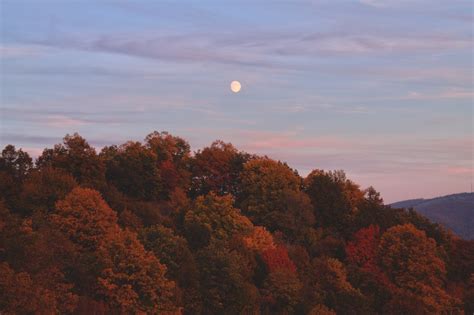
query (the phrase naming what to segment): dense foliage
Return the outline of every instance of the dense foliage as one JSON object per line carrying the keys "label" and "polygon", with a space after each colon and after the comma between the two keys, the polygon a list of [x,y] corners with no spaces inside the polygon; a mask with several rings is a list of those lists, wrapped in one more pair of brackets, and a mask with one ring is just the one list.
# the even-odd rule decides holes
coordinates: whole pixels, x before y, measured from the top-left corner
{"label": "dense foliage", "polygon": [[67,135],[62,143],[44,151],[35,161],[25,152],[10,145],[4,147],[0,160],[0,314],[13,314],[262,314],[472,314],[474,310],[474,242],[460,239],[411,210],[395,209],[385,205],[375,188],[362,189],[339,171],[313,170],[305,179],[284,163],[239,151],[230,144],[218,141],[192,155],[187,141],[164,132],[153,132],[142,142],[128,142],[119,146],[104,147],[99,153],[77,134]]}

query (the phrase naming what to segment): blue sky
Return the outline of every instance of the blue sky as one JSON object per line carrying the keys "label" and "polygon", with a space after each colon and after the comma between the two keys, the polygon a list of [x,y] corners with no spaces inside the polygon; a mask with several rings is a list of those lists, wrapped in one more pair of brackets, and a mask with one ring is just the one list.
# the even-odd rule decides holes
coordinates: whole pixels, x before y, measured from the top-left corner
{"label": "blue sky", "polygon": [[[374,185],[387,202],[418,197],[428,197],[470,190],[473,177],[473,5],[471,1],[364,0],[356,1],[157,1],[1,0],[1,78],[0,145],[11,143],[36,155],[44,148],[59,142],[66,133],[78,132],[98,148],[104,145],[121,143],[129,139],[140,140],[154,130],[165,130],[187,139],[195,151],[220,138],[248,152],[264,154],[286,161],[304,176],[312,169],[344,169],[350,177],[364,187]],[[228,89],[232,79],[242,82],[242,91],[236,95]]]}

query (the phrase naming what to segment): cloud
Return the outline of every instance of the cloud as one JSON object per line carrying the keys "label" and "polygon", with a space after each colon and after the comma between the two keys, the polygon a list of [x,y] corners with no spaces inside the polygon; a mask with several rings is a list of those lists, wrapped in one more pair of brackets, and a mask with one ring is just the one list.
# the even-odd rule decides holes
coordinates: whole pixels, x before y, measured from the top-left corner
{"label": "cloud", "polygon": [[447,173],[457,175],[469,175],[472,177],[474,174],[474,168],[464,167],[459,167],[453,166],[455,167],[449,167],[446,169]]}
{"label": "cloud", "polygon": [[84,76],[117,77],[152,78],[171,76],[169,73],[154,71],[150,71],[147,69],[122,69],[99,66],[78,66],[72,65],[43,67],[39,66],[25,68],[13,67],[9,67],[7,63],[2,69],[4,74],[9,75],[47,76],[69,76],[73,77]]}
{"label": "cloud", "polygon": [[50,127],[61,128],[68,128],[81,126],[87,124],[88,122],[84,120],[78,119],[76,119],[69,117],[61,115],[53,115],[51,116],[46,116],[45,119],[45,124]]}
{"label": "cloud", "polygon": [[[194,32],[178,33],[155,32],[100,34],[81,36],[70,36],[36,42],[46,46],[83,50],[93,52],[103,52],[150,59],[177,62],[202,63],[215,63],[255,67],[298,69],[298,65],[293,59],[283,57],[323,57],[329,54],[381,54],[452,51],[472,48],[471,38],[464,36],[443,33],[413,34],[387,34],[370,31],[362,33],[350,30],[309,33],[305,31],[270,31],[246,30],[238,33],[231,33],[224,31],[217,31],[205,33]],[[299,70],[306,69],[300,66]]]}
{"label": "cloud", "polygon": [[449,99],[474,99],[474,91],[460,88],[451,88],[447,89],[431,92],[433,93],[419,92],[413,91],[406,95],[399,98],[401,99],[412,100],[416,100]]}
{"label": "cloud", "polygon": [[123,123],[129,120],[138,111],[120,111],[122,110],[108,111],[99,110],[93,111],[82,111],[45,108],[45,105],[39,105],[35,108],[19,108],[9,107],[1,108],[2,118],[11,121],[33,122],[45,126],[58,128],[71,127],[77,127],[89,124],[114,124]]}
{"label": "cloud", "polygon": [[45,53],[51,50],[46,46],[42,45],[26,44],[0,44],[0,59],[12,58],[30,56],[40,55]]}
{"label": "cloud", "polygon": [[297,113],[320,112],[331,112],[345,114],[368,114],[373,112],[368,107],[360,105],[337,105],[326,103],[314,103],[308,102],[308,105],[295,105],[283,106],[276,109],[283,113]]}
{"label": "cloud", "polygon": [[284,133],[258,132],[241,132],[241,136],[247,139],[252,139],[241,143],[241,147],[245,150],[252,151],[258,150],[259,151],[275,150],[280,151],[292,149],[307,150],[343,148],[348,143],[341,138],[328,136],[312,137],[302,137],[301,135]]}
{"label": "cloud", "polygon": [[424,4],[430,4],[431,2],[432,1],[414,0],[359,0],[359,4],[360,3],[366,6],[377,8],[393,8],[406,7],[410,8],[417,7]]}
{"label": "cloud", "polygon": [[[5,133],[1,135],[1,139],[0,144],[4,146],[8,144],[12,144],[18,147],[29,148],[34,148],[35,152],[42,151],[40,148],[44,148],[52,146],[55,144],[62,143],[63,141],[63,137],[59,136],[33,135],[29,134],[9,133]],[[115,137],[103,137],[98,136],[90,138],[85,137],[89,144],[98,148],[108,145],[117,144],[124,142],[126,140]]]}

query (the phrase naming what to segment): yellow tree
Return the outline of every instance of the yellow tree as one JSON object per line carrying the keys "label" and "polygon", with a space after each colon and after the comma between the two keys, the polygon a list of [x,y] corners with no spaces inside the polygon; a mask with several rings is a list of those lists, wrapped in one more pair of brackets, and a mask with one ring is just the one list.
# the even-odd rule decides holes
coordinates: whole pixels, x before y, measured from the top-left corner
{"label": "yellow tree", "polygon": [[212,192],[205,196],[199,196],[196,200],[192,209],[186,213],[184,222],[189,241],[192,241],[192,232],[194,232],[196,225],[200,227],[199,231],[207,231],[214,238],[222,240],[228,240],[235,234],[241,233],[246,234],[252,230],[253,226],[249,219],[241,214],[239,210],[233,207],[233,200],[231,195],[219,196],[216,193]]}
{"label": "yellow tree", "polygon": [[444,285],[446,270],[444,261],[439,257],[436,242],[432,239],[427,237],[424,231],[418,230],[411,224],[405,224],[392,227],[384,233],[380,241],[378,257],[381,266],[391,280],[397,287],[396,297],[391,306],[394,309],[405,309],[406,312],[421,311],[427,313],[434,313],[451,312],[456,310],[456,304],[460,301],[456,301],[448,295],[444,289]]}
{"label": "yellow tree", "polygon": [[82,288],[81,293],[93,297],[99,297],[110,305],[114,311],[129,313],[174,313],[180,311],[174,302],[174,283],[165,278],[166,269],[152,253],[145,250],[134,232],[123,230],[118,226],[116,213],[105,202],[97,191],[79,187],[74,189],[62,200],[56,203],[56,212],[51,215],[51,219],[61,232],[71,240],[78,248],[78,263],[72,266],[71,274],[75,276],[76,284]]}
{"label": "yellow tree", "polygon": [[179,310],[175,302],[175,283],[165,278],[166,269],[152,253],[145,250],[143,246],[138,240],[136,234],[128,230],[121,231],[116,235],[110,235],[108,239],[102,243],[98,251],[99,259],[103,267],[98,278],[98,291],[113,308],[123,313],[174,314],[178,314]]}

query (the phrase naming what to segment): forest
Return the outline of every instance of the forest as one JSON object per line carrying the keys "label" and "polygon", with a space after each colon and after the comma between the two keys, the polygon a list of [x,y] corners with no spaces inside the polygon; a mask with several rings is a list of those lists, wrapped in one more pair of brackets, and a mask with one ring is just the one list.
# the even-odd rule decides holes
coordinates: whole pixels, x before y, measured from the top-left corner
{"label": "forest", "polygon": [[363,188],[349,179],[342,170],[329,171],[316,168],[304,177],[284,162],[238,150],[232,144],[219,141],[193,153],[187,140],[167,133],[154,131],[141,142],[131,141],[97,150],[78,134],[66,135],[62,142],[44,150],[35,160],[26,152],[9,144],[2,150],[0,162],[0,314],[312,314],[474,314],[474,242],[462,239],[410,209],[396,209],[384,204],[382,197],[373,187]]}

